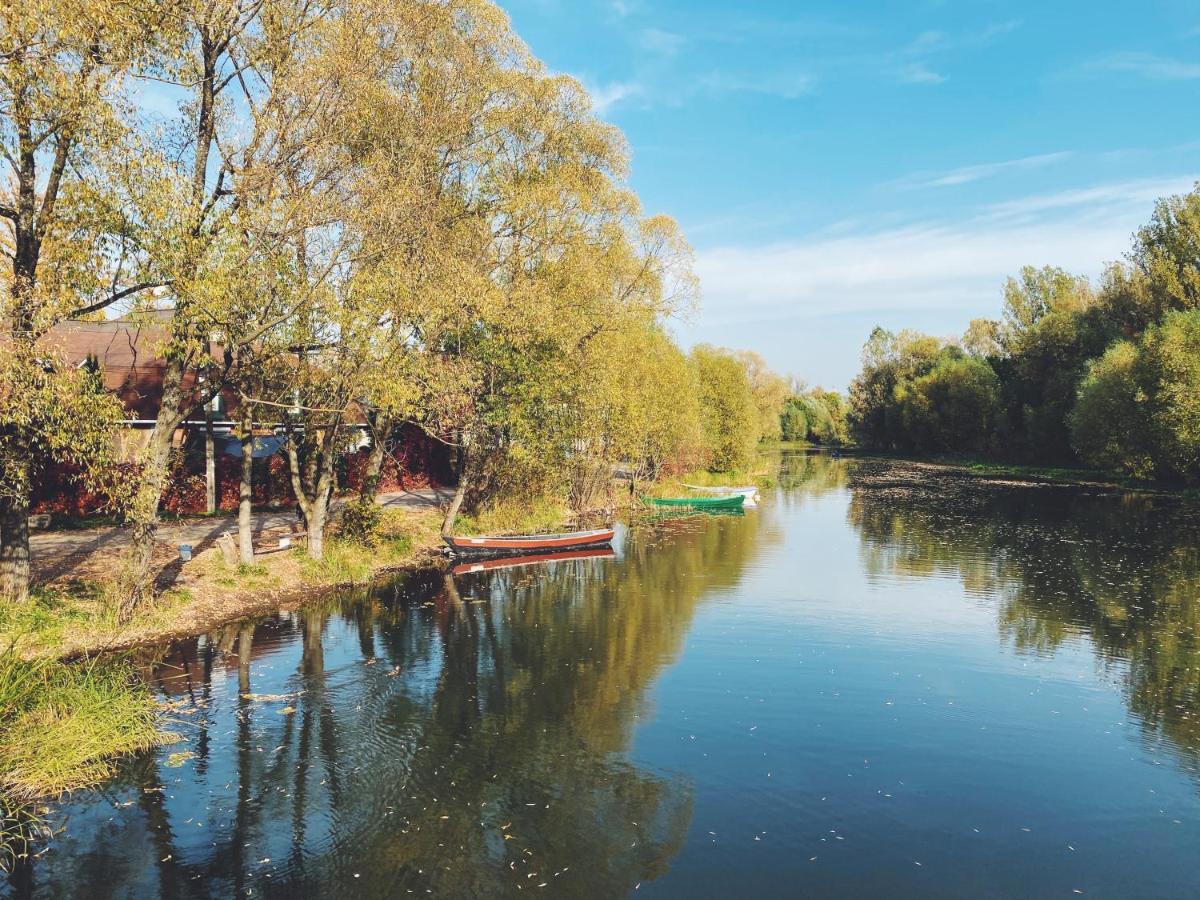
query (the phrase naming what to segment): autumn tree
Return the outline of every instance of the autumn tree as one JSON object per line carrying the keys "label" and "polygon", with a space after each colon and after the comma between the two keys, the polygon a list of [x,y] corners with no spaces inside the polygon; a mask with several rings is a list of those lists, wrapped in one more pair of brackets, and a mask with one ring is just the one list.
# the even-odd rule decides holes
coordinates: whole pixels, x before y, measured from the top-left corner
{"label": "autumn tree", "polygon": [[[158,278],[169,283],[173,314],[162,354],[165,360],[159,411],[142,458],[140,483],[131,506],[132,546],[123,616],[128,617],[148,597],[150,564],[173,434],[194,408],[210,398],[269,331],[291,324],[344,264],[346,243],[337,215],[350,202],[342,186],[344,155],[340,140],[356,85],[354,56],[357,48],[347,21],[336,16],[334,3],[292,3],[287,0],[186,0],[173,7],[176,42],[161,56],[152,74],[188,93],[175,129],[164,130],[156,152],[160,172],[158,190],[139,208],[147,257]],[[268,281],[246,289],[247,272],[268,272]],[[211,374],[203,383],[195,375],[203,370]]]}
{"label": "autumn tree", "polygon": [[763,357],[756,352],[743,350],[735,354],[744,367],[759,420],[758,433],[759,440],[777,440],[780,436],[780,416],[783,405],[788,395],[788,387],[787,380],[770,369]]}
{"label": "autumn tree", "polygon": [[135,236],[121,209],[116,184],[123,169],[136,166],[138,140],[129,132],[123,90],[130,67],[145,53],[150,41],[150,22],[145,9],[69,1],[9,4],[0,13],[0,156],[7,171],[0,185],[0,251],[10,265],[0,276],[5,295],[0,302],[0,342],[5,357],[0,384],[0,472],[0,597],[20,601],[29,595],[30,565],[27,523],[31,490],[41,467],[53,457],[70,459],[95,475],[106,457],[107,431],[120,416],[120,407],[95,395],[89,374],[71,370],[49,333],[63,319],[97,312],[155,285],[140,278]]}
{"label": "autumn tree", "polygon": [[705,344],[692,348],[691,361],[696,373],[702,423],[708,455],[707,465],[710,470],[720,472],[744,469],[750,464],[759,435],[760,419],[745,368],[734,353]]}

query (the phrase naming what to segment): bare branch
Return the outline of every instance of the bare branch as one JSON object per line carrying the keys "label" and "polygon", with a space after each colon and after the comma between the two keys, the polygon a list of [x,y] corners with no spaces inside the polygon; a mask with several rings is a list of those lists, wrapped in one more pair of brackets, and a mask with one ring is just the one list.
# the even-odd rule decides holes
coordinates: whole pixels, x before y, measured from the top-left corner
{"label": "bare branch", "polygon": [[102,310],[127,297],[145,290],[169,285],[170,281],[152,281],[150,282],[141,282],[116,292],[104,299],[74,310],[71,314],[72,318],[90,314]]}

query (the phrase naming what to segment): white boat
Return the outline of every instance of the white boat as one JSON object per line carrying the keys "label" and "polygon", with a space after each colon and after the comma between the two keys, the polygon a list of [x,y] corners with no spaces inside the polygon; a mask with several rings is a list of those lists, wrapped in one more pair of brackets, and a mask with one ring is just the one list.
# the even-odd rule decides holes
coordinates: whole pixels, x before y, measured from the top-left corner
{"label": "white boat", "polygon": [[700,486],[684,484],[684,488],[701,493],[718,496],[741,496],[745,498],[745,507],[756,507],[759,496],[758,488],[754,486],[744,487],[710,486]]}

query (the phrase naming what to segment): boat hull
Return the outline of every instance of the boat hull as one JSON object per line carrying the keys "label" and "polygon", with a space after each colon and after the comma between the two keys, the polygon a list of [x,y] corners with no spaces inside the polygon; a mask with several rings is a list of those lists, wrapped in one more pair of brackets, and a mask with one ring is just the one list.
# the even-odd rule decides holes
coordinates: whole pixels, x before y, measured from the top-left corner
{"label": "boat hull", "polygon": [[455,536],[442,536],[452,553],[463,556],[491,556],[543,554],[610,546],[615,537],[615,529],[607,529],[548,535],[459,537]]}
{"label": "boat hull", "polygon": [[648,502],[653,506],[673,508],[708,509],[739,509],[743,508],[746,498],[740,494],[724,497],[699,497],[677,498],[650,498]]}
{"label": "boat hull", "polygon": [[480,559],[455,566],[451,572],[455,575],[465,575],[556,562],[578,560],[613,559],[617,556],[610,546],[601,546],[588,549],[557,552],[548,552],[519,556],[506,556]]}

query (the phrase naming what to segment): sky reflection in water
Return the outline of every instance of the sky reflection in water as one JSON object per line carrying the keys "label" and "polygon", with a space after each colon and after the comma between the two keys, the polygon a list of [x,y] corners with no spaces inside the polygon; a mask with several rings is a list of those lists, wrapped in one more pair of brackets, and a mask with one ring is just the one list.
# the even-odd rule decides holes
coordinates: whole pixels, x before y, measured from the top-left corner
{"label": "sky reflection in water", "polygon": [[59,811],[65,830],[46,854],[0,889],[1,896],[77,897],[392,896],[623,896],[632,892],[669,897],[776,895],[930,897],[1182,897],[1200,894],[1194,851],[1200,843],[1197,610],[1200,599],[1200,508],[1175,499],[962,480],[911,466],[792,453],[779,459],[778,488],[747,516],[666,517],[629,533],[615,557],[453,576],[424,576],[228,629],[166,649],[153,676],[174,705],[183,742],[131,763],[121,779]]}

